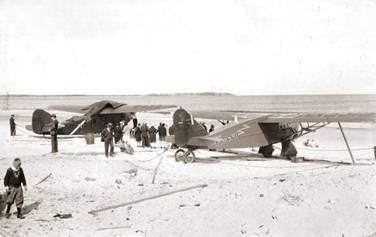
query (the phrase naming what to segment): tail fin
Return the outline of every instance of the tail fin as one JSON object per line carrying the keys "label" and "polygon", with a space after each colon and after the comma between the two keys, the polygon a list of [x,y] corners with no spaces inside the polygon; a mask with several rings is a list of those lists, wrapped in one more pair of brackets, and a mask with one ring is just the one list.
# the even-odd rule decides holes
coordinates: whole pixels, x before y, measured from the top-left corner
{"label": "tail fin", "polygon": [[175,143],[179,146],[186,146],[190,138],[197,136],[204,136],[208,134],[208,133],[205,128],[196,121],[186,110],[182,109],[177,109],[179,110],[176,110],[173,116],[174,133]]}
{"label": "tail fin", "polygon": [[39,134],[49,134],[50,126],[48,125],[52,123],[51,115],[47,112],[43,110],[39,109],[38,109],[34,111],[32,115],[32,129],[34,133]]}

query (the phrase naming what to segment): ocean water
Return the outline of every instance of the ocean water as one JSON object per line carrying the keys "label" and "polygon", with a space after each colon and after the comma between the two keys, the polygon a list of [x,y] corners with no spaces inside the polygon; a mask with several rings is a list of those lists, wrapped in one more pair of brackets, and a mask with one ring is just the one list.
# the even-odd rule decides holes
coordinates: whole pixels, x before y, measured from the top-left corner
{"label": "ocean water", "polygon": [[196,110],[224,110],[237,111],[284,112],[284,111],[301,112],[376,112],[376,95],[299,95],[267,96],[239,96],[223,95],[213,96],[189,95],[149,96],[50,96],[22,96],[16,95],[6,96],[2,95],[0,98],[0,105],[2,110],[11,109],[34,109],[38,108],[45,109],[49,106],[54,105],[87,105],[95,102],[99,100],[113,100],[129,104],[137,104],[144,105],[151,104],[172,105],[181,106],[187,109]]}

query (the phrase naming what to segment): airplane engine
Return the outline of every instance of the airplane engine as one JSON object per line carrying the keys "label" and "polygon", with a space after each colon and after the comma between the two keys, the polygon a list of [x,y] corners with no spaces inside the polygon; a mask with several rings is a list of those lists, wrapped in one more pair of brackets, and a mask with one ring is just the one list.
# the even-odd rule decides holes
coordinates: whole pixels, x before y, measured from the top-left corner
{"label": "airplane engine", "polygon": [[174,134],[175,138],[175,142],[178,146],[183,147],[187,144],[190,138],[197,136],[204,136],[208,134],[208,132],[195,120],[194,119],[190,113],[183,109],[180,109],[176,110],[173,116]]}
{"label": "airplane engine", "polygon": [[43,129],[44,127],[45,129],[45,125],[49,124],[52,122],[51,115],[47,112],[43,110],[39,109],[38,109],[34,111],[32,115],[32,129],[34,133],[39,134],[49,134],[49,130]]}

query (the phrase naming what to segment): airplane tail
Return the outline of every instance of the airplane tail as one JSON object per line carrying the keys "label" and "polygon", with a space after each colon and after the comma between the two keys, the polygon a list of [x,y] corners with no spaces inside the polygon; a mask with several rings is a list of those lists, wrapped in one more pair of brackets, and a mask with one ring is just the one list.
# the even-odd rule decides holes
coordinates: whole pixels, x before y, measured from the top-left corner
{"label": "airplane tail", "polygon": [[204,127],[195,120],[194,119],[192,115],[185,110],[183,109],[179,109],[177,110],[176,110],[173,116],[174,136],[175,143],[179,146],[183,147],[187,145],[190,138],[197,136],[204,136],[208,134],[208,133]]}
{"label": "airplane tail", "polygon": [[49,128],[48,124],[51,124],[52,122],[51,115],[47,112],[41,109],[38,109],[34,111],[32,115],[32,129],[34,133],[39,134],[49,134]]}

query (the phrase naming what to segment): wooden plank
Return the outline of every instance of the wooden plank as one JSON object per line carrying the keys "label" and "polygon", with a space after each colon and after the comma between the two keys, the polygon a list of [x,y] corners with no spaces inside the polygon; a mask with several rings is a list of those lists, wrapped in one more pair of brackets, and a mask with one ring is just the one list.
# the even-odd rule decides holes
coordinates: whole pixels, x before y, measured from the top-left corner
{"label": "wooden plank", "polygon": [[178,193],[187,191],[200,188],[204,188],[208,186],[207,184],[199,184],[201,185],[197,185],[169,192],[153,196],[140,199],[133,201],[128,202],[116,205],[110,206],[95,210],[90,211],[89,214],[93,214],[94,215],[98,213],[114,209],[122,207],[139,203],[146,201],[155,199],[171,195]]}

